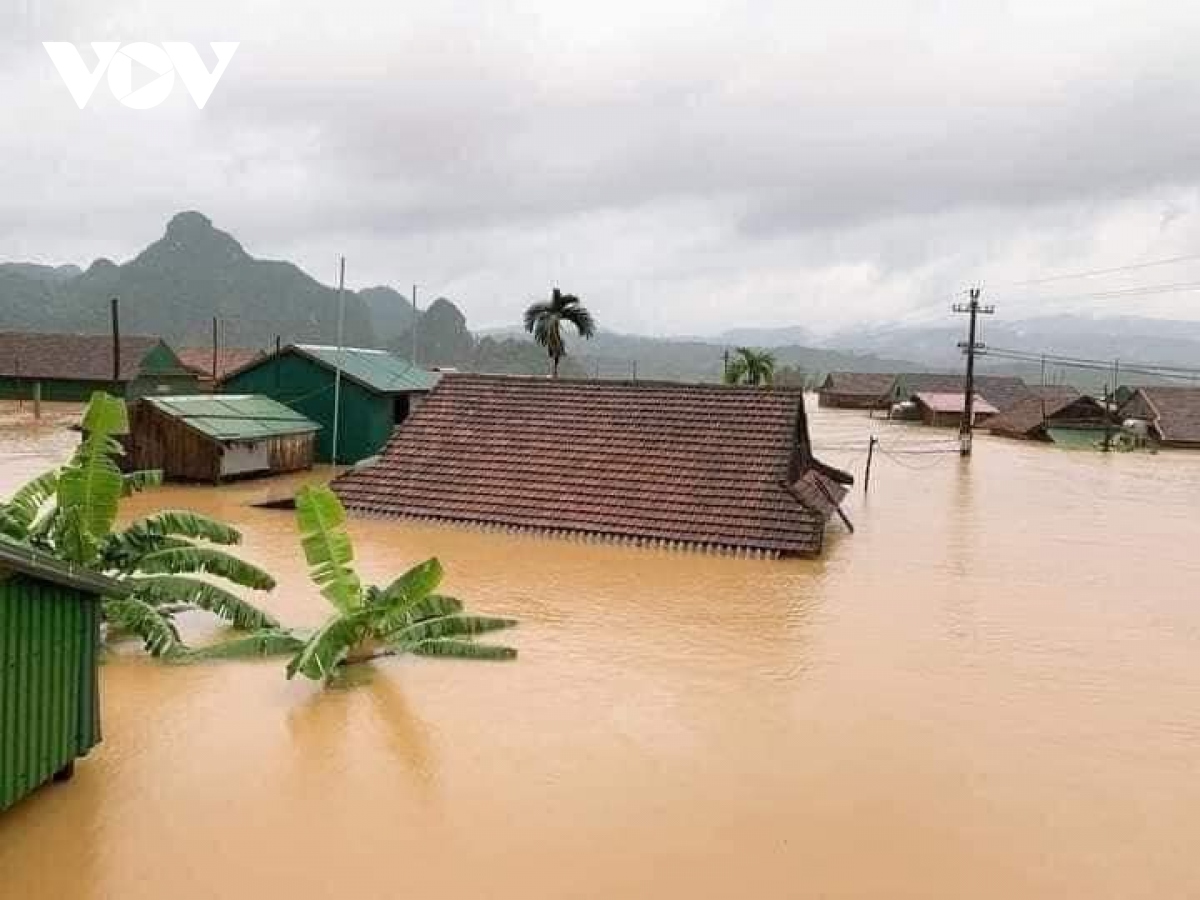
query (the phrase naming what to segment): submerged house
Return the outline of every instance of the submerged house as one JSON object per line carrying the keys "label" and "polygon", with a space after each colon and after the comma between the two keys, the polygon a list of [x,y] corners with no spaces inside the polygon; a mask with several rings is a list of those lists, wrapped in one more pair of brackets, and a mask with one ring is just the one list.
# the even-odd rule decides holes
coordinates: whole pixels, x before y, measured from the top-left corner
{"label": "submerged house", "polygon": [[[965,377],[959,374],[916,373],[903,373],[896,376],[888,393],[888,405],[912,401],[918,393],[937,394],[965,394]],[[1009,376],[976,375],[974,382],[975,393],[996,410],[1002,412],[1035,395],[1032,390],[1021,378]]]}
{"label": "submerged house", "polygon": [[200,395],[144,398],[130,408],[130,433],[122,438],[127,451],[122,463],[135,470],[157,469],[169,480],[198,481],[217,483],[231,478],[290,472],[313,467],[316,435],[320,426],[293,410],[267,397],[248,395]]}
{"label": "submerged house", "polygon": [[377,462],[342,475],[332,485],[348,509],[370,515],[427,519],[513,529],[595,536],[612,539],[781,556],[815,556],[821,551],[828,518],[836,512],[852,477],[817,461],[812,455],[802,390],[679,384],[557,380],[490,375],[446,374],[424,403],[396,431]]}
{"label": "submerged house", "polygon": [[886,410],[889,406],[889,392],[896,379],[896,374],[845,372],[830,372],[817,392],[820,407],[875,410]]}
{"label": "submerged house", "polygon": [[[337,462],[352,464],[379,453],[397,425],[405,421],[434,386],[440,375],[417,367],[399,356],[383,350],[296,344],[252,362],[228,374],[220,383],[221,392],[260,394],[281,402],[321,426],[315,449],[317,462],[333,462],[335,392],[338,394]],[[334,392],[337,370],[341,370],[340,391]]]}
{"label": "submerged house", "polygon": [[0,332],[0,398],[84,402],[97,390],[131,399],[148,394],[187,393],[198,390],[198,378],[161,339],[154,337],[130,336],[115,340],[111,335]]}
{"label": "submerged house", "polygon": [[1118,416],[1124,422],[1133,421],[1143,423],[1149,437],[1165,447],[1200,449],[1200,386],[1143,386],[1138,388],[1120,408]]}
{"label": "submerged house", "polygon": [[1110,416],[1102,403],[1091,397],[1081,395],[1077,390],[1069,386],[1053,386],[1045,388],[1034,388],[1034,395],[990,420],[987,427],[992,434],[1016,439],[1048,441],[1068,435],[1086,435],[1096,431],[1102,432],[1110,421]]}
{"label": "submerged house", "polygon": [[63,781],[72,775],[76,758],[83,757],[101,740],[98,671],[100,652],[101,597],[121,596],[127,589],[116,582],[0,537],[0,812],[50,780]]}
{"label": "submerged house", "polygon": [[[965,416],[965,397],[963,393],[922,392],[914,394],[911,401],[915,404],[919,418],[925,425],[937,427],[960,427]],[[973,400],[973,419],[975,425],[980,425],[998,414],[998,410],[977,393]]]}
{"label": "submerged house", "polygon": [[196,375],[202,388],[211,391],[219,381],[231,373],[241,369],[267,356],[265,351],[255,348],[220,348],[215,354],[212,347],[187,347],[178,349],[177,354],[185,368]]}

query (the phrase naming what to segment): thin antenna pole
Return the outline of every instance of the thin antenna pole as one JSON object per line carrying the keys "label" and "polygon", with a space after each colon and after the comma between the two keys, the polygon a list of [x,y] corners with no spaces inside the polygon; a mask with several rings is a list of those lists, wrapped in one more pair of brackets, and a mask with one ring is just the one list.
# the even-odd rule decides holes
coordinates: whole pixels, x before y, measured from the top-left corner
{"label": "thin antenna pole", "polygon": [[412,357],[411,361],[414,366],[417,365],[418,341],[418,321],[419,317],[417,295],[418,287],[415,283],[412,288],[412,300],[413,314],[411,330],[412,346]]}
{"label": "thin antenna pole", "polygon": [[345,266],[345,257],[341,256],[339,260],[338,293],[337,350],[337,359],[335,368],[331,463],[337,466],[338,460],[340,421],[340,391],[344,356],[343,339],[345,304],[344,286]]}

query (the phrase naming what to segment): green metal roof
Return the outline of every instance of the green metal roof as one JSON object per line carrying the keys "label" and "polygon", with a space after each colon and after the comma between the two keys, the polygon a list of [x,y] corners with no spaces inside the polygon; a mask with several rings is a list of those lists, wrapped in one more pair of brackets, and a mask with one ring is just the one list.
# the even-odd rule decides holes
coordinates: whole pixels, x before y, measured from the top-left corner
{"label": "green metal roof", "polygon": [[174,417],[211,438],[221,441],[249,441],[315,431],[319,430],[319,425],[282,403],[261,395],[221,395],[149,396],[144,399],[163,413]]}
{"label": "green metal roof", "polygon": [[332,346],[301,344],[292,346],[295,350],[329,368],[341,368],[343,375],[361,384],[368,389],[381,393],[428,392],[437,384],[440,376],[436,373],[427,371],[388,351],[347,347],[339,349]]}
{"label": "green metal roof", "polygon": [[94,572],[87,568],[63,562],[48,554],[36,550],[5,537],[0,537],[0,568],[7,568],[38,579],[98,596],[123,596],[128,593],[128,588],[119,582]]}

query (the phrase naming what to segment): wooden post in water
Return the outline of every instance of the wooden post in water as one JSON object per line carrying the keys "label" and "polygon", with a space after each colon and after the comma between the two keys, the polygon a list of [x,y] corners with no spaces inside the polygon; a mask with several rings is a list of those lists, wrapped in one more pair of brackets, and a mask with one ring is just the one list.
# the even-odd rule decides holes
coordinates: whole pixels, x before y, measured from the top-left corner
{"label": "wooden post in water", "polygon": [[864,478],[864,495],[869,491],[871,476],[873,456],[875,447],[878,442],[876,436],[872,435],[869,442],[868,454]]}
{"label": "wooden post in water", "polygon": [[40,420],[42,409],[41,405],[42,395],[42,385],[41,381],[35,381],[32,388],[34,416],[35,420]]}

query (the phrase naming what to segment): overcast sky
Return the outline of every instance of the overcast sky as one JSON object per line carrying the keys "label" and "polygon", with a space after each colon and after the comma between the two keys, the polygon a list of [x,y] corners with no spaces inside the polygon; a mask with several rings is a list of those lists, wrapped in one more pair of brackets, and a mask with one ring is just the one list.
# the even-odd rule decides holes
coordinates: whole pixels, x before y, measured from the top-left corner
{"label": "overcast sky", "polygon": [[[361,0],[207,0],[187,6],[125,0],[0,0],[0,258],[86,264],[98,255],[123,260],[160,235],[174,211],[200,209],[258,256],[292,259],[321,280],[331,281],[337,253],[346,253],[353,287],[384,283],[452,296],[475,327],[517,322],[521,307],[556,283],[582,296],[610,329],[651,333],[706,333],[737,325],[801,325],[825,331],[894,319],[940,321],[957,292],[980,280],[1006,319],[1069,311],[1200,318],[1200,291],[1098,297],[1091,294],[1144,286],[1200,284],[1200,260],[1022,288],[1015,282],[1200,253],[1200,3],[1188,2],[854,2],[644,0],[480,2]],[[138,111],[121,106],[103,80],[86,110],[75,106],[41,41],[195,41],[211,65],[210,40],[242,43],[205,109],[198,110],[180,83],[162,107]]]}

